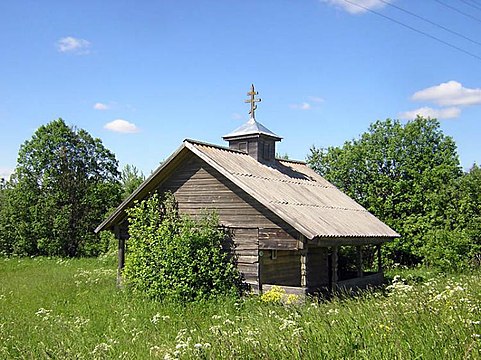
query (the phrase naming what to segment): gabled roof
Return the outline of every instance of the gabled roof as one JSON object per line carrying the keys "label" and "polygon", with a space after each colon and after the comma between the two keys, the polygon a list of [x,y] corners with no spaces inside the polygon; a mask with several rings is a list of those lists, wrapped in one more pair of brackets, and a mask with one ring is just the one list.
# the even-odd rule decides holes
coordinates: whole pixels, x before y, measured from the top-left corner
{"label": "gabled roof", "polygon": [[97,228],[96,232],[110,227],[125,216],[125,209],[131,206],[136,199],[142,199],[170,174],[188,153],[192,153],[199,157],[248,194],[309,239],[328,237],[357,238],[362,237],[393,238],[399,235],[357,203],[311,169],[303,162],[276,159],[268,163],[260,163],[246,153],[218,146],[186,139],[180,148],[168,159],[128,198]]}
{"label": "gabled roof", "polygon": [[223,139],[230,139],[239,137],[243,137],[251,135],[256,135],[260,134],[268,136],[273,137],[277,140],[283,139],[277,135],[265,127],[265,126],[258,122],[252,117],[250,120],[233,131],[228,134],[223,136]]}

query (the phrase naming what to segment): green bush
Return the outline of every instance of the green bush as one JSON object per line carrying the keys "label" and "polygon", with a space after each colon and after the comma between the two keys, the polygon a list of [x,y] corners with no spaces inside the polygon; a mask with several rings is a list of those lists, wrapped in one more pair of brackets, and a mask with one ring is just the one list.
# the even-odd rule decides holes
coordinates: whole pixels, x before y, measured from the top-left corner
{"label": "green bush", "polygon": [[421,252],[427,265],[437,267],[444,271],[459,271],[474,265],[474,261],[479,253],[479,246],[473,240],[467,231],[461,230],[430,230],[425,237],[426,241],[421,249]]}
{"label": "green bush", "polygon": [[130,225],[129,230],[130,236],[127,249],[124,273],[126,281],[134,290],[145,293],[150,297],[160,299],[169,298],[181,301],[189,301],[202,300],[222,294],[236,293],[241,286],[241,278],[236,268],[232,252],[225,248],[228,240],[226,232],[219,228],[217,216],[209,213],[196,220],[189,217],[179,215],[174,196],[168,192],[162,201],[157,194],[141,202],[128,211]]}

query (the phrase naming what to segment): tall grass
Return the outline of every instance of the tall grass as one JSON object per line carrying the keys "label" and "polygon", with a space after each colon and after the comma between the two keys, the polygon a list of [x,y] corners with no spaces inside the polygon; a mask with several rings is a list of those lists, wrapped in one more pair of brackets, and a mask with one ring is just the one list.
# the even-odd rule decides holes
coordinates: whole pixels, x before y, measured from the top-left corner
{"label": "tall grass", "polygon": [[258,297],[239,299],[224,298],[219,300],[185,305],[153,302],[117,289],[115,285],[115,265],[96,259],[63,260],[42,258],[26,259],[0,259],[0,358],[13,359],[107,359],[183,358],[250,359],[479,359],[481,347],[481,286],[479,273],[448,276],[423,272],[418,276],[402,273],[388,289],[352,297],[337,298],[327,302],[308,301],[295,305],[262,302]]}

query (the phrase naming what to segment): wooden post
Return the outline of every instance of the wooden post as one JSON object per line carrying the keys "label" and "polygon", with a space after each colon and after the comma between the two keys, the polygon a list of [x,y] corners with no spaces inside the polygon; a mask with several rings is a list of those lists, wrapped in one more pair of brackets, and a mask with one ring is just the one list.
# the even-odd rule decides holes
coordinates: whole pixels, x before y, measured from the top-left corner
{"label": "wooden post", "polygon": [[115,225],[114,228],[115,237],[118,239],[118,260],[117,281],[117,285],[118,287],[122,286],[122,272],[124,267],[125,259],[125,240],[121,237],[119,225]]}
{"label": "wooden post", "polygon": [[362,246],[358,245],[357,247],[356,245],[356,261],[357,277],[363,277],[363,271]]}
{"label": "wooden post", "polygon": [[338,281],[338,247],[336,246],[332,246],[331,250],[332,274],[332,281],[333,289],[335,289]]}
{"label": "wooden post", "polygon": [[383,272],[382,265],[382,257],[381,248],[381,244],[377,244],[379,245],[376,245],[377,251],[378,268],[378,272],[381,273]]}
{"label": "wooden post", "polygon": [[303,249],[301,250],[300,259],[300,267],[301,287],[307,287],[308,283],[307,274],[307,265],[308,267],[307,260],[307,255],[308,249],[306,241],[304,236],[302,235],[301,234],[300,239],[300,240],[303,244]]}
{"label": "wooden post", "polygon": [[301,251],[300,259],[301,265],[300,269],[301,275],[301,287],[307,287],[308,282],[307,275],[307,249],[305,249]]}

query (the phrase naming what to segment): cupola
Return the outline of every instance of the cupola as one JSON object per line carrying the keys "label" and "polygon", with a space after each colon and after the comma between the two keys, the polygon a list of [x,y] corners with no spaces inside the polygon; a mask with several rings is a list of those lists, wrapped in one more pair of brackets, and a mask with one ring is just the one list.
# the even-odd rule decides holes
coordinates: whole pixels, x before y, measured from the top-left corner
{"label": "cupola", "polygon": [[255,111],[257,108],[256,102],[260,102],[262,100],[254,97],[259,94],[254,89],[254,85],[251,85],[251,91],[246,94],[251,97],[244,102],[252,104],[249,112],[250,118],[248,122],[223,137],[224,140],[229,142],[229,148],[245,152],[260,162],[265,161],[270,161],[275,159],[276,149],[276,142],[281,140],[282,138],[275,134],[260,123],[255,120]]}

